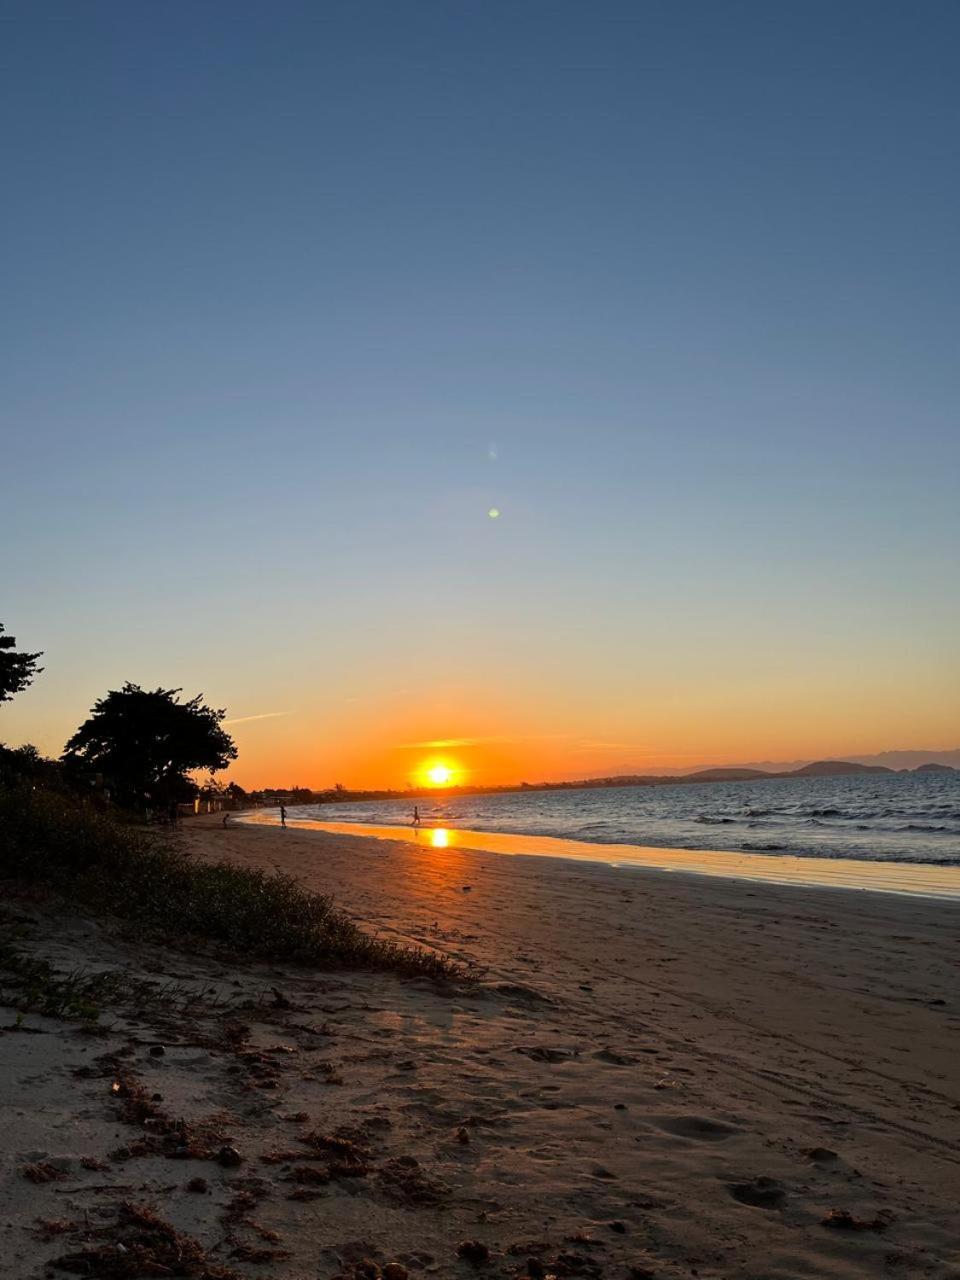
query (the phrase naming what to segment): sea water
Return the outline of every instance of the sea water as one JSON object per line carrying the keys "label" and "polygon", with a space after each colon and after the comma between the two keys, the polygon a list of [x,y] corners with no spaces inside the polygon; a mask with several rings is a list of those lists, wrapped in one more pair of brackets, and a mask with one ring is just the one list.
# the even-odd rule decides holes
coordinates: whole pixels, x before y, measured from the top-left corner
{"label": "sea water", "polygon": [[290,819],[383,825],[408,825],[416,803],[425,826],[555,837],[587,843],[789,855],[822,858],[960,865],[960,773],[912,773],[630,787],[602,787],[453,796],[439,792],[426,798],[337,803],[289,808]]}

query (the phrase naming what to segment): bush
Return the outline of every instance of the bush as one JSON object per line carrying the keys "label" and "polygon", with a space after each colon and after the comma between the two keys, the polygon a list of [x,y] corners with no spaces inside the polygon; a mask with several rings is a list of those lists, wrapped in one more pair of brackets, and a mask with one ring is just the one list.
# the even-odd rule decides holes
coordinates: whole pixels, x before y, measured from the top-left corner
{"label": "bush", "polygon": [[291,877],[222,863],[215,865],[198,862],[140,829],[126,825],[70,792],[9,780],[0,785],[0,876],[52,888],[77,904],[143,925],[180,946],[198,938],[226,945],[252,959],[278,960],[325,966],[373,968],[438,978],[463,977],[457,964],[420,948],[409,948],[369,936],[333,905],[332,897],[303,890]]}

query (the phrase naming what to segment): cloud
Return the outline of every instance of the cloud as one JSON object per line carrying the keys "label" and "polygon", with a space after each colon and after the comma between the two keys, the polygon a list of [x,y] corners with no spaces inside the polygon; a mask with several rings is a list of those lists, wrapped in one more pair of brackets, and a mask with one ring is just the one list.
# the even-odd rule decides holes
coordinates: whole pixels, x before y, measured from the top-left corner
{"label": "cloud", "polygon": [[644,744],[589,740],[581,740],[578,744],[578,751],[605,750],[628,751],[635,755],[658,758],[667,755],[671,758],[684,759],[701,759],[703,754],[670,752],[666,753],[662,750],[651,750],[648,744]]}
{"label": "cloud", "polygon": [[233,725],[274,718],[289,716],[294,713],[288,711],[276,711],[272,712],[262,713],[246,716],[238,717],[227,719],[222,722],[225,725]]}
{"label": "cloud", "polygon": [[569,735],[559,734],[555,735],[496,735],[439,739],[397,744],[395,750],[434,750],[463,748],[491,744],[511,744],[515,743],[566,739]]}

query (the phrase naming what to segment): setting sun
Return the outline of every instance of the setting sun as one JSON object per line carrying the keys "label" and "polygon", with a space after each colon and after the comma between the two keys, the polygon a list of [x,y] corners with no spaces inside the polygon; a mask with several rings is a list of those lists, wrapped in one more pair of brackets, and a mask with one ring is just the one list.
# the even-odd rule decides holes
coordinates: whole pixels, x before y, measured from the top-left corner
{"label": "setting sun", "polygon": [[442,762],[437,762],[427,766],[425,770],[425,777],[430,786],[443,787],[451,785],[454,777],[454,770],[448,765]]}

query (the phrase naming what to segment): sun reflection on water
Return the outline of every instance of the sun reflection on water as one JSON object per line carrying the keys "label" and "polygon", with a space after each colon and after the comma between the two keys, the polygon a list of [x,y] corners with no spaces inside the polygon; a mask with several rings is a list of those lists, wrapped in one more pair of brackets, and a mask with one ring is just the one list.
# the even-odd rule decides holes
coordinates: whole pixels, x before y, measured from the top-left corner
{"label": "sun reflection on water", "polygon": [[430,831],[430,843],[433,848],[444,848],[448,847],[449,841],[449,830],[442,828],[435,828]]}

